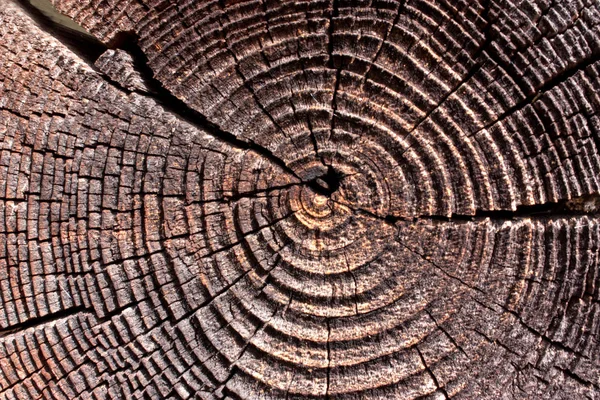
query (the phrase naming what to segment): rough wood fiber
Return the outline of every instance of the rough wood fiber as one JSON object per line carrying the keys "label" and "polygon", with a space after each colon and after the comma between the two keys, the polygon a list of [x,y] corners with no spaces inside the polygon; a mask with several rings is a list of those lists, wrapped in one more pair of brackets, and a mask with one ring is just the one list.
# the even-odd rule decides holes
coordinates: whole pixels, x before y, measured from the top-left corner
{"label": "rough wood fiber", "polygon": [[347,0],[281,1],[54,0],[54,7],[83,26],[106,46],[100,58],[84,46],[66,42],[64,36],[8,0],[0,0],[0,399],[134,399],[138,398],[209,399],[591,399],[600,398],[599,218],[600,4],[596,1]]}

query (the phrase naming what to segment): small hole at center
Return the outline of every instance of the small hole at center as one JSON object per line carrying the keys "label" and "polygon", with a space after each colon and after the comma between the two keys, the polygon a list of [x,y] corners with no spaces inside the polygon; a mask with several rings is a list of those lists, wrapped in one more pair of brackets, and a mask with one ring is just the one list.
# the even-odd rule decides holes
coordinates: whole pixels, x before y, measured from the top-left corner
{"label": "small hole at center", "polygon": [[334,169],[333,167],[329,166],[327,171],[323,176],[318,177],[311,181],[311,185],[314,190],[323,195],[330,197],[333,193],[339,189],[340,185],[343,175]]}

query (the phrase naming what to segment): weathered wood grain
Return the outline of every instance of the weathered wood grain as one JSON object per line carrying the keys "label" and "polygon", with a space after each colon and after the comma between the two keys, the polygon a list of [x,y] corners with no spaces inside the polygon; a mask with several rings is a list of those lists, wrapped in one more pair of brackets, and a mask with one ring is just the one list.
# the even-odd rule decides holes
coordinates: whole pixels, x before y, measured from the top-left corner
{"label": "weathered wood grain", "polygon": [[0,399],[191,399],[600,399],[600,216],[600,4],[596,1],[288,0],[53,0],[53,6],[93,35],[61,27],[26,3],[0,0]]}

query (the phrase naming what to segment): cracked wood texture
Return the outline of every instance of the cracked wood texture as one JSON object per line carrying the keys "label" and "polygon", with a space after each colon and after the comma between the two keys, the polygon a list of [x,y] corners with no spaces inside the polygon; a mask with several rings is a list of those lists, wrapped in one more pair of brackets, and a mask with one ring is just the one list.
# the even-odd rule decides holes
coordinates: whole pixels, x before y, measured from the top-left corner
{"label": "cracked wood texture", "polygon": [[[590,0],[219,0],[53,0],[53,6],[98,39],[73,45],[29,5],[0,0],[0,399],[595,399],[600,398],[600,300],[598,192],[600,188],[600,3]],[[99,57],[88,50],[99,45]]]}

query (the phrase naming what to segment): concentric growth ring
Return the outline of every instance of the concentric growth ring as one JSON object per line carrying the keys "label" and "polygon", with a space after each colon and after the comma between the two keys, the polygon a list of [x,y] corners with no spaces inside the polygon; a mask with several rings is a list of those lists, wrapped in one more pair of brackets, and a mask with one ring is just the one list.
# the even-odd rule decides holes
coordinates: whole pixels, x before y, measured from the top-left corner
{"label": "concentric growth ring", "polygon": [[414,0],[110,1],[54,0],[54,6],[112,49],[96,60],[82,59],[14,5],[0,11],[0,117],[0,314],[0,398],[83,398],[404,399],[593,398],[600,393],[597,199],[600,171],[598,148],[599,5],[591,2],[556,4]]}

